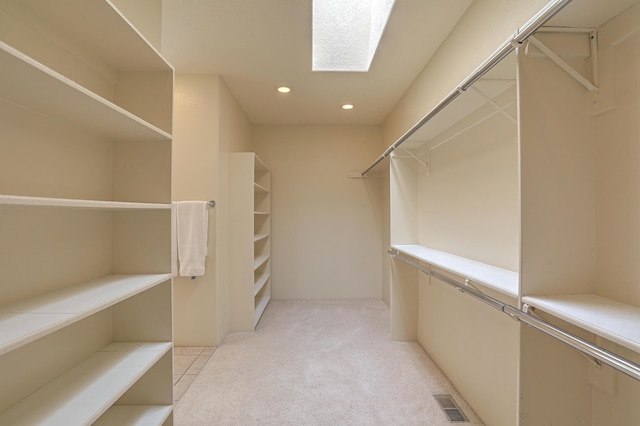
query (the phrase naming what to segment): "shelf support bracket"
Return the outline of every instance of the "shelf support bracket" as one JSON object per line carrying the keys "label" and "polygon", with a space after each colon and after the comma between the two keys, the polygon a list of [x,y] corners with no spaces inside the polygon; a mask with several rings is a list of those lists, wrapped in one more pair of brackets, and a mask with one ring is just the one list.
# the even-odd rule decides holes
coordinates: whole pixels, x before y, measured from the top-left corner
{"label": "shelf support bracket", "polygon": [[504,116],[517,125],[517,119],[510,114],[507,110],[498,104],[492,99],[487,95],[475,86],[469,87],[474,90],[476,93],[482,97],[491,105],[498,111],[502,113]]}
{"label": "shelf support bracket", "polygon": [[[403,146],[399,146],[402,150],[406,152],[410,157],[414,159],[422,165],[429,171],[429,163],[425,162],[421,159],[415,154]],[[403,157],[399,157],[397,158],[401,158]],[[395,153],[394,156],[396,156]]]}
{"label": "shelf support bracket", "polygon": [[[586,88],[594,94],[599,93],[599,88],[578,72],[558,55],[534,36],[530,36],[527,41],[532,44],[570,75]],[[595,37],[592,33],[590,34],[591,40],[591,63],[594,64],[597,59],[597,50],[595,41]],[[597,81],[597,70],[594,69],[594,75]]]}

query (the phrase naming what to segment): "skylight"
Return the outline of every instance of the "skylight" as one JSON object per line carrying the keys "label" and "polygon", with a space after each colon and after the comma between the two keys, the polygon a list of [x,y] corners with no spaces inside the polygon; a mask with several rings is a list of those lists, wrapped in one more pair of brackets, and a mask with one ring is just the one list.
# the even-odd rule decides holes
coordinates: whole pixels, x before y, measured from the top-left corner
{"label": "skylight", "polygon": [[312,71],[357,71],[364,72],[368,71],[393,7],[395,0],[313,0],[313,56]]}

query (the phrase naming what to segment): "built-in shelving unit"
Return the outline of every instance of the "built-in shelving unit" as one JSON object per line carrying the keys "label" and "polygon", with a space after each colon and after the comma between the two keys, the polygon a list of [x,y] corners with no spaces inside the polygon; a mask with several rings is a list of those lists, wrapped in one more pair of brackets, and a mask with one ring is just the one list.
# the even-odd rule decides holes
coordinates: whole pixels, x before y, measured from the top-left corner
{"label": "built-in shelving unit", "polygon": [[[578,424],[623,424],[640,417],[640,382],[634,379],[640,360],[640,276],[635,256],[640,240],[637,234],[640,173],[635,165],[638,149],[636,116],[640,115],[637,50],[640,34],[640,3],[636,0],[616,0],[605,3],[588,0],[571,2],[542,28],[456,98],[392,152],[390,164],[391,249],[461,283],[468,279],[474,288],[499,301],[496,311],[439,282],[437,276],[419,274],[416,267],[394,255],[391,262],[391,303],[392,337],[399,340],[418,340],[487,424],[503,425]],[[551,328],[529,326],[512,320],[520,308]],[[610,354],[631,370],[615,367],[617,361],[596,361],[598,351]]]}
{"label": "built-in shelving unit", "polygon": [[41,0],[7,0],[0,4],[0,252],[0,268],[3,272],[0,300],[0,424],[123,424],[137,420],[146,424],[171,425],[173,421],[171,246],[171,143],[174,70],[108,0],[66,0],[60,3]]}
{"label": "built-in shelving unit", "polygon": [[230,181],[231,193],[230,198],[232,223],[230,239],[231,243],[231,290],[230,329],[234,331],[253,331],[271,298],[270,259],[270,172],[266,165],[253,153],[231,153],[230,158]]}

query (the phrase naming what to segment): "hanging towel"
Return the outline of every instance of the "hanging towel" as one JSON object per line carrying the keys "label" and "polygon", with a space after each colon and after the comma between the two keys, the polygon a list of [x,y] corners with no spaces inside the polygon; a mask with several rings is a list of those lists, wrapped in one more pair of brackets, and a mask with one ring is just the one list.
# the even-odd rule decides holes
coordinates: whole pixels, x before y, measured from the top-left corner
{"label": "hanging towel", "polygon": [[177,253],[180,266],[179,270],[180,276],[203,276],[205,272],[205,261],[207,253],[208,218],[207,205],[207,201],[186,201],[182,202],[177,202],[177,220],[176,224],[177,242]]}

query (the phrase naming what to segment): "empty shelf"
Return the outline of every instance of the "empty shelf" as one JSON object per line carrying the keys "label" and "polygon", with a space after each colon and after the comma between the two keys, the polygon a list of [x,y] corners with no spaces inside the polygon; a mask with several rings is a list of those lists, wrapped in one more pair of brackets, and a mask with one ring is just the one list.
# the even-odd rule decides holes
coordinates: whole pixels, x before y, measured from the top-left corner
{"label": "empty shelf", "polygon": [[146,210],[171,209],[171,204],[145,203],[107,201],[56,198],[36,197],[5,195],[0,195],[0,205],[26,206],[37,207],[77,208],[83,209],[114,210]]}
{"label": "empty shelf", "polygon": [[113,406],[92,425],[97,426],[144,425],[163,425],[172,412],[172,406],[154,405],[137,405],[135,406]]}
{"label": "empty shelf", "polygon": [[392,248],[406,255],[429,264],[443,269],[469,279],[474,283],[480,284],[505,295],[515,298],[518,296],[519,278],[519,274],[515,272],[500,268],[448,253],[432,249],[418,245],[392,245]]}
{"label": "empty shelf", "polygon": [[254,236],[254,242],[257,242],[266,238],[269,237],[269,234],[257,234],[255,235]]}
{"label": "empty shelf", "polygon": [[255,283],[254,286],[254,296],[258,294],[262,289],[269,279],[271,274],[267,273],[263,273]]}
{"label": "empty shelf", "polygon": [[166,353],[171,350],[172,342],[163,342],[159,343],[113,343],[107,346],[73,368],[39,389],[29,396],[0,414],[0,424],[12,425],[23,424],[89,424],[95,421],[147,371]]}
{"label": "empty shelf", "polygon": [[171,279],[171,274],[153,274],[149,275],[113,275],[64,288],[29,299],[8,304],[0,307],[0,355],[8,352],[58,330],[152,287]]}
{"label": "empty shelf", "polygon": [[254,320],[254,327],[258,323],[268,304],[270,300],[270,299],[269,295],[265,295],[262,297],[258,299],[255,309]]}
{"label": "empty shelf", "polygon": [[640,353],[640,308],[622,303],[593,294],[582,294],[580,295],[531,296],[523,296],[523,302],[538,309],[611,341],[634,351]]}
{"label": "empty shelf", "polygon": [[256,183],[254,183],[254,188],[255,192],[263,192],[268,193],[269,191],[270,190]]}
{"label": "empty shelf", "polygon": [[260,255],[254,259],[254,271],[264,264],[269,258],[269,255]]}
{"label": "empty shelf", "polygon": [[34,111],[68,122],[76,123],[109,137],[120,140],[171,140],[171,135],[150,124],[120,107],[86,89],[75,82],[37,62],[4,43],[0,42],[0,98]]}

